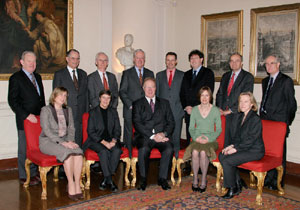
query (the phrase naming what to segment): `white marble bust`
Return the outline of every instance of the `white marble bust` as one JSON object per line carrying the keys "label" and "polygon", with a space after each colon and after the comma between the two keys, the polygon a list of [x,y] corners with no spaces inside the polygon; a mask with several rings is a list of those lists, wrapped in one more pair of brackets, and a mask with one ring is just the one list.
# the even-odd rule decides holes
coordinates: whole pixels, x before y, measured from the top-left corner
{"label": "white marble bust", "polygon": [[131,68],[133,65],[133,59],[134,49],[132,48],[133,40],[133,35],[131,34],[126,34],[124,37],[124,45],[126,46],[119,48],[116,52],[116,56],[121,64],[125,67],[125,69]]}

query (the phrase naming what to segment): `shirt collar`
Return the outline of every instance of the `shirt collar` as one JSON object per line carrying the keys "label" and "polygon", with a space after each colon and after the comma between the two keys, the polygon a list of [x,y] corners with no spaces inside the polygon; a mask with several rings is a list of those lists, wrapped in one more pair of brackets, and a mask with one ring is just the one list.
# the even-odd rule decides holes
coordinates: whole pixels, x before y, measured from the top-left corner
{"label": "shirt collar", "polygon": [[[150,100],[151,100],[149,97],[145,96],[145,97],[149,104],[150,104]],[[155,95],[152,99],[152,100],[155,105],[156,97]]]}

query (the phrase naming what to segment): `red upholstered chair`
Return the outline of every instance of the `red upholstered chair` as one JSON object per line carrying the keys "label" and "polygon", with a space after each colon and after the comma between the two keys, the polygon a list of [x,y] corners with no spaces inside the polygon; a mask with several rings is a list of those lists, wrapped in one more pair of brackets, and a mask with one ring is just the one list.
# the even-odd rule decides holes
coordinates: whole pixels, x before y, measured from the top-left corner
{"label": "red upholstered chair", "polygon": [[23,186],[26,188],[28,188],[30,180],[30,164],[33,163],[39,166],[40,178],[41,178],[42,186],[42,190],[41,199],[46,201],[47,197],[47,174],[50,169],[54,166],[55,166],[54,173],[54,182],[58,182],[58,166],[63,164],[58,162],[57,161],[55,156],[52,156],[48,155],[41,153],[41,152],[39,148],[39,138],[41,131],[40,121],[40,117],[36,115],[38,122],[36,123],[32,123],[28,120],[24,120],[24,129],[26,137],[27,153],[26,152],[27,156],[25,163],[25,168],[27,176],[27,179]]}
{"label": "red upholstered chair", "polygon": [[[94,161],[99,161],[99,158],[96,152],[90,149],[87,149],[85,152],[85,168],[86,178],[85,189],[89,189],[90,187],[90,165],[94,163],[96,162]],[[126,186],[130,186],[130,181],[129,183],[128,175],[130,168],[130,163],[129,152],[127,148],[121,147],[123,148],[121,148],[123,152],[120,157],[120,161],[121,160],[126,163],[125,176],[125,178],[124,176]],[[87,130],[89,114],[88,113],[84,113],[82,119],[82,127],[83,139],[83,143],[87,140],[88,136]]]}
{"label": "red upholstered chair", "polygon": [[[185,149],[181,149],[179,152],[179,155],[177,161],[175,157],[173,157],[172,163],[171,178],[172,184],[175,185],[180,186],[182,174],[181,173],[181,165],[184,161],[183,162],[183,158],[185,151]],[[217,158],[217,159],[213,161],[213,165],[217,166],[215,167],[220,167],[217,165],[220,165],[218,158],[219,153],[221,152],[224,146],[225,129],[226,119],[224,116],[221,116],[221,121],[222,131],[220,135],[217,139],[217,140],[219,147],[217,151],[216,150]],[[174,178],[174,174],[176,168],[177,169],[178,175],[177,185]],[[221,188],[220,185],[220,183],[218,183],[219,188]],[[219,175],[220,175],[221,178],[221,172]]]}

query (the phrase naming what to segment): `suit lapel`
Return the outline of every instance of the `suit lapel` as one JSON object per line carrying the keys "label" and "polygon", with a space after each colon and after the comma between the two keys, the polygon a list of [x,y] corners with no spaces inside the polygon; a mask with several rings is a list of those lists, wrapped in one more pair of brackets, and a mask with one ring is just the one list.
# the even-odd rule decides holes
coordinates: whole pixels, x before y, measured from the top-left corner
{"label": "suit lapel", "polygon": [[[196,84],[200,81],[198,80],[202,80],[200,79],[202,78],[204,73],[204,69],[203,66],[202,66],[198,73],[196,77],[192,83],[192,85]],[[193,73],[193,69],[191,72],[191,77]]]}
{"label": "suit lapel", "polygon": [[[136,71],[135,67],[132,67],[132,69],[130,71],[131,76],[132,80],[140,86],[141,86],[140,83],[140,81]],[[143,80],[144,78],[145,73],[143,76]]]}
{"label": "suit lapel", "polygon": [[74,83],[68,69],[66,67],[65,70],[63,72],[63,78],[65,78],[64,82],[68,83],[64,86],[72,89],[75,91],[76,91],[74,84]]}
{"label": "suit lapel", "polygon": [[[29,77],[27,76],[23,70],[20,70],[22,74],[23,78],[24,76],[24,81],[26,81],[27,85],[30,86],[30,87],[34,93],[36,93],[39,97],[38,92],[39,91],[37,91]],[[41,86],[41,85],[37,80],[36,78],[36,80],[39,86],[40,90],[41,91],[42,91]],[[37,75],[35,74],[34,74],[35,76]]]}
{"label": "suit lapel", "polygon": [[112,128],[113,122],[113,118],[111,110],[108,108],[107,112],[108,128],[107,129],[110,135],[111,137],[112,135],[113,126]]}
{"label": "suit lapel", "polygon": [[236,81],[235,81],[233,86],[232,89],[233,90],[237,87],[238,87],[242,80],[244,76],[244,73],[242,69],[241,71],[236,79]]}
{"label": "suit lapel", "polygon": [[98,70],[96,70],[94,78],[95,78],[96,85],[98,86],[100,90],[103,89],[104,89],[104,87],[100,76],[98,72]]}

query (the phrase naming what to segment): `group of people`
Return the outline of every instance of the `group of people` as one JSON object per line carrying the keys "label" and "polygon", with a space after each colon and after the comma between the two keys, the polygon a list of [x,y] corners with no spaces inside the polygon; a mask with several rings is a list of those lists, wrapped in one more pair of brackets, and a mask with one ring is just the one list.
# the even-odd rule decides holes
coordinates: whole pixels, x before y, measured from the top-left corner
{"label": "group of people", "polygon": [[[78,68],[80,61],[80,53],[75,49],[70,49],[66,55],[67,67],[54,73],[53,88],[48,107],[46,106],[42,81],[40,75],[35,72],[37,58],[33,52],[25,51],[22,55],[21,61],[22,69],[10,76],[8,98],[9,104],[16,115],[18,134],[18,163],[20,183],[24,183],[26,176],[24,167],[26,156],[26,141],[23,124],[24,119],[37,123],[36,115],[40,115],[42,131],[40,138],[40,149],[43,153],[56,156],[58,161],[62,162],[68,181],[68,197],[73,200],[83,199],[79,183],[83,152],[88,148],[97,152],[104,177],[99,186],[101,190],[109,189],[115,193],[118,189],[112,178],[116,171],[121,153],[121,128],[117,109],[119,95],[123,103],[124,132],[123,141],[132,156],[132,147],[137,147],[140,178],[139,190],[147,189],[149,158],[152,149],[157,148],[161,154],[158,183],[164,191],[170,189],[167,179],[169,168],[173,154],[178,158],[180,147],[182,120],[185,119],[186,124],[187,144],[184,160],[192,159],[193,178],[192,191],[205,192],[207,184],[206,178],[209,162],[216,158],[217,138],[221,132],[221,115],[226,116],[225,146],[219,158],[224,170],[224,187],[229,188],[223,198],[231,198],[239,193],[245,184],[238,175],[237,166],[243,163],[262,158],[264,154],[264,146],[262,138],[262,128],[260,119],[282,121],[290,125],[294,118],[297,107],[292,79],[279,71],[280,62],[276,56],[268,56],[265,61],[266,71],[270,75],[263,80],[263,94],[259,117],[256,113],[258,109],[253,93],[254,77],[242,68],[242,56],[237,53],[230,56],[229,62],[231,70],[223,75],[216,98],[216,106],[212,104],[215,79],[213,71],[203,66],[204,54],[198,50],[194,50],[189,53],[190,70],[183,72],[177,69],[177,54],[169,51],[165,56],[166,70],[157,73],[155,80],[153,71],[145,68],[145,52],[140,49],[134,51],[133,60],[134,66],[123,71],[119,89],[115,74],[106,71],[109,63],[108,56],[103,52],[97,53],[95,59],[97,70],[89,75],[83,70]],[[82,146],[82,114],[89,112],[88,129],[87,127],[88,139]],[[276,188],[276,172],[269,173],[265,183],[269,188]],[[39,182],[35,166],[32,163],[30,184],[33,185]],[[199,167],[202,171],[201,184],[198,179]]]}

